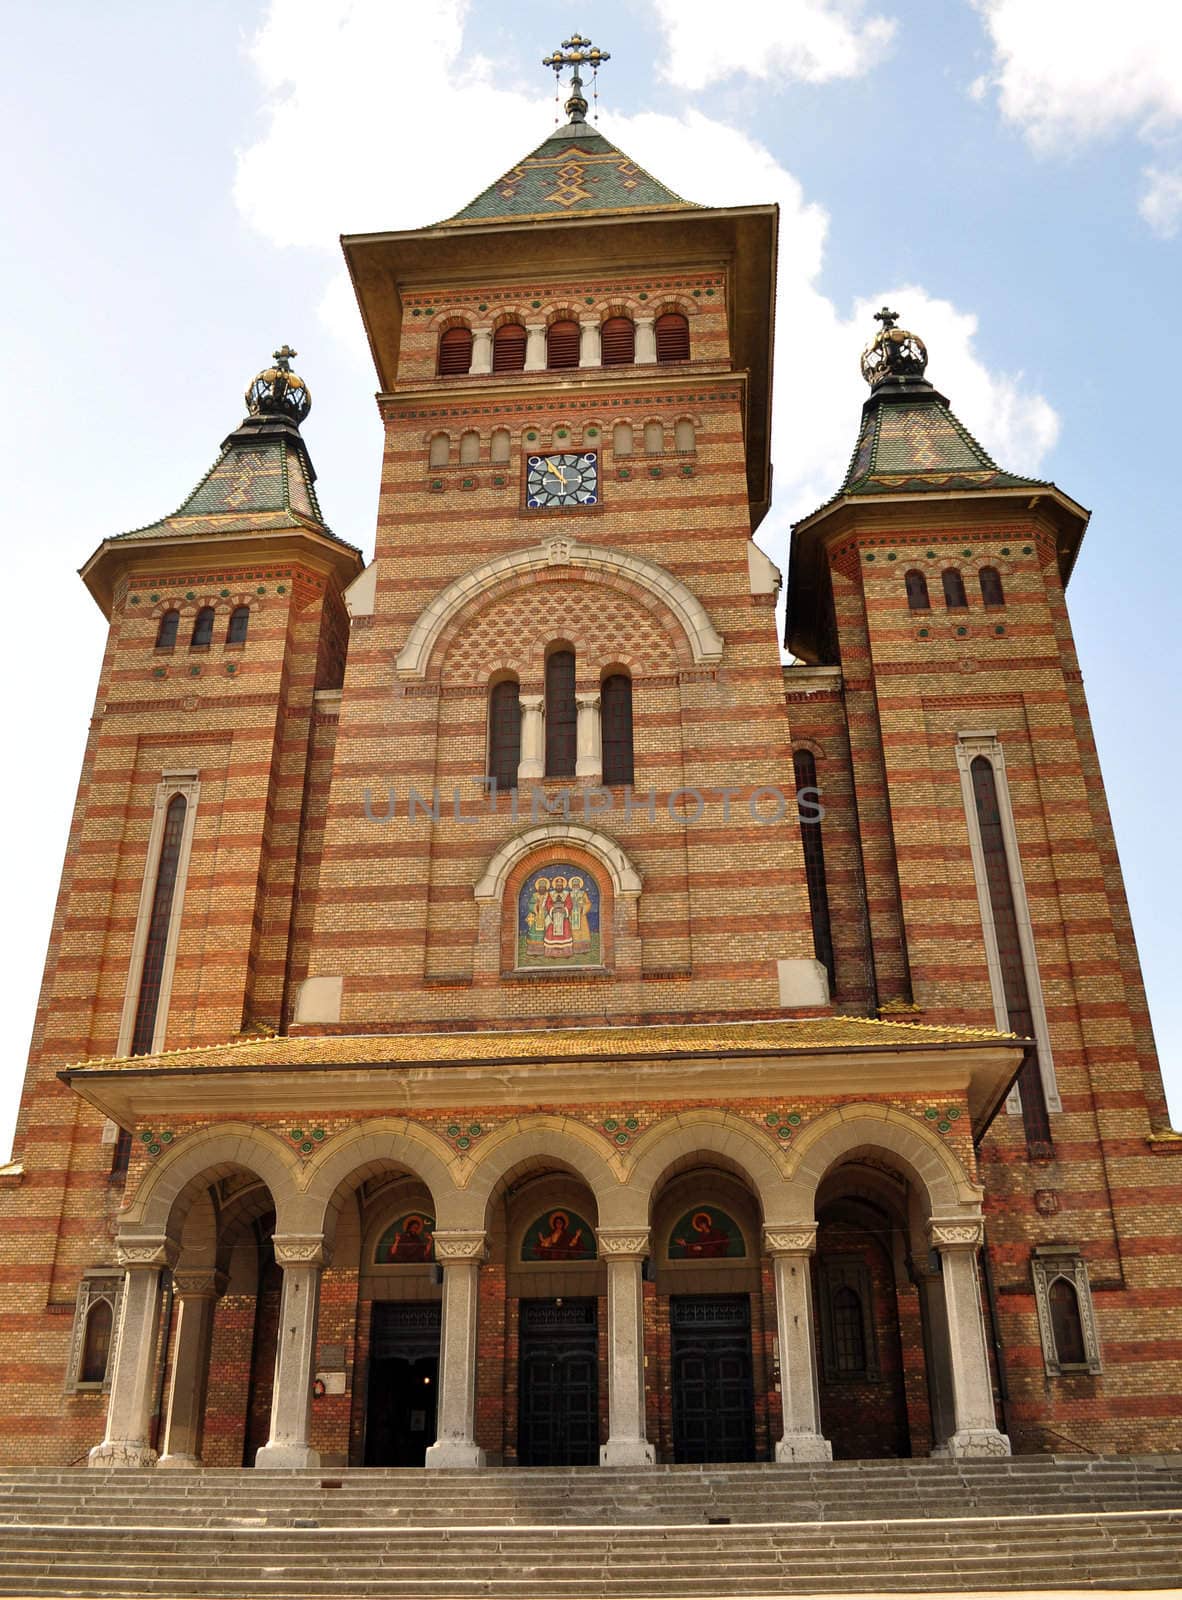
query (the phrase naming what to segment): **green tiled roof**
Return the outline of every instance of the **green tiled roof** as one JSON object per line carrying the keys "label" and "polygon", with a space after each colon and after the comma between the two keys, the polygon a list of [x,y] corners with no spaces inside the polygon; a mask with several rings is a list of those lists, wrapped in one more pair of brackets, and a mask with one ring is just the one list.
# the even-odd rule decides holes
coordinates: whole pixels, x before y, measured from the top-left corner
{"label": "green tiled roof", "polygon": [[591,126],[578,119],[555,131],[535,150],[450,219],[451,223],[491,221],[508,218],[557,218],[624,209],[696,209],[646,172]]}
{"label": "green tiled roof", "polygon": [[840,493],[857,495],[889,492],[1034,485],[1042,482],[1003,471],[956,417],[943,397],[924,381],[903,393],[877,393],[866,403],[861,430]]}

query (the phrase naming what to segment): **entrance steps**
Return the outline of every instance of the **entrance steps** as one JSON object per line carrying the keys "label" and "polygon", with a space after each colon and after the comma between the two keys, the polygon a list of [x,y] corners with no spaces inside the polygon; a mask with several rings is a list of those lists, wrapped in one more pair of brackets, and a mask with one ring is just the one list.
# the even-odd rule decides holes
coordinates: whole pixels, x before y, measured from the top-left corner
{"label": "entrance steps", "polygon": [[0,1473],[0,1596],[159,1597],[163,1600],[263,1597],[502,1597],[506,1600],[613,1600],[820,1593],[1182,1587],[1182,1456],[1131,1458],[1023,1458],[995,1461],[838,1462],[830,1465],[660,1466],[649,1469],[331,1470],[288,1473],[218,1470],[194,1472],[47,1470]]}

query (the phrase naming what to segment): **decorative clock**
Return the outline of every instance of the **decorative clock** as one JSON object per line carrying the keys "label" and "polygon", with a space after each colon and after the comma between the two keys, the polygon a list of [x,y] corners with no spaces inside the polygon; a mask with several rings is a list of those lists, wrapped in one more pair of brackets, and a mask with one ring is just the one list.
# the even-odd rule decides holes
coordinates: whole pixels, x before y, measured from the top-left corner
{"label": "decorative clock", "polygon": [[592,506],[598,503],[598,457],[595,451],[583,452],[560,452],[547,455],[532,455],[527,459],[526,504],[529,509]]}

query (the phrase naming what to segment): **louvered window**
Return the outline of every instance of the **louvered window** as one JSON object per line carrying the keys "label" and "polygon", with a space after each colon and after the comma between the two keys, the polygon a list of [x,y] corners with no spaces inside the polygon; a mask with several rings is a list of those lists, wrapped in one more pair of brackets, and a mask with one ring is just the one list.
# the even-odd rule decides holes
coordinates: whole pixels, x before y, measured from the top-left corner
{"label": "louvered window", "polygon": [[526,354],[526,331],[523,325],[509,321],[496,329],[493,342],[493,373],[520,371],[524,369]]}
{"label": "louvered window", "polygon": [[662,363],[688,360],[690,355],[688,319],[682,313],[666,313],[656,319],[654,330],[656,343],[657,361]]}
{"label": "louvered window", "polygon": [[439,338],[437,371],[440,376],[449,376],[467,374],[471,366],[472,348],[472,334],[470,329],[464,326],[457,326],[445,330]]}
{"label": "louvered window", "polygon": [[546,777],[569,777],[575,774],[577,743],[577,710],[575,694],[575,654],[568,650],[554,650],[546,661],[546,696],[545,701]]}
{"label": "louvered window", "polygon": [[494,685],[490,694],[489,711],[489,757],[488,774],[501,790],[516,788],[520,758],[521,724],[519,686],[515,680],[505,680]]}
{"label": "louvered window", "polygon": [[580,331],[578,323],[572,320],[563,320],[552,323],[547,334],[547,364],[550,369],[574,368],[579,366],[580,344]]}
{"label": "louvered window", "polygon": [[231,614],[228,627],[226,642],[230,644],[244,644],[247,638],[250,618],[250,610],[248,606],[243,605],[235,608]]}
{"label": "louvered window", "polygon": [[914,611],[930,609],[930,599],[926,577],[922,571],[914,569],[907,572],[905,576],[906,591],[909,608]]}
{"label": "louvered window", "polygon": [[215,614],[213,607],[203,607],[198,611],[195,619],[191,642],[192,647],[208,647],[212,641]]}
{"label": "louvered window", "polygon": [[132,1055],[148,1054],[152,1049],[172,911],[187,805],[185,796],[173,795],[167,809],[153,901],[140,979],[140,987],[131,1050]]}
{"label": "louvered window", "polygon": [[603,324],[601,330],[601,346],[602,362],[604,366],[631,364],[635,361],[635,329],[631,318],[619,316],[608,318]]}
{"label": "louvered window", "polygon": [[179,612],[174,609],[165,612],[160,619],[156,641],[155,648],[159,650],[170,650],[174,648],[176,643],[180,618]]}
{"label": "louvered window", "polygon": [[997,569],[992,567],[985,567],[980,570],[979,579],[981,594],[983,603],[988,606],[1004,606],[1005,600],[1001,577]]}
{"label": "louvered window", "polygon": [[604,785],[631,784],[634,778],[632,693],[632,682],[626,674],[613,674],[604,680],[601,691],[602,781]]}

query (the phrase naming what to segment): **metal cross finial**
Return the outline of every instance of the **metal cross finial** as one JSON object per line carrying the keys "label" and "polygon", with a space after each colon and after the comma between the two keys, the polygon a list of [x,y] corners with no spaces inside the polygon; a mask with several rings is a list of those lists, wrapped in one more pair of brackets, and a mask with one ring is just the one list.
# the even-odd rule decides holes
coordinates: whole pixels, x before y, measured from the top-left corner
{"label": "metal cross finial", "polygon": [[290,361],[297,356],[298,352],[285,343],[280,349],[273,352],[273,357],[282,371],[290,371]]}
{"label": "metal cross finial", "polygon": [[572,67],[571,96],[566,103],[566,109],[571,122],[584,122],[588,104],[582,94],[583,86],[579,68],[587,63],[592,67],[593,85],[600,65],[611,58],[609,53],[593,46],[591,40],[575,32],[571,37],[563,41],[562,47],[543,59],[543,64],[554,69],[557,79],[565,68]]}
{"label": "metal cross finial", "polygon": [[885,305],[880,311],[874,314],[874,319],[880,321],[884,332],[893,329],[899,320],[899,314],[889,310]]}

